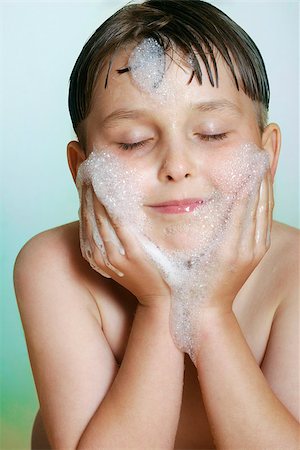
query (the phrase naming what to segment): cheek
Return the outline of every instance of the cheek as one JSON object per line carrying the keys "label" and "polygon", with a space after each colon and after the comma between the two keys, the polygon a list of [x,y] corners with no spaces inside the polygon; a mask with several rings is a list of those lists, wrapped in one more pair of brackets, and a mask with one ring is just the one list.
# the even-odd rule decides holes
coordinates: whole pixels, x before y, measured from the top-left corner
{"label": "cheek", "polygon": [[110,216],[120,222],[132,223],[136,223],[136,215],[142,204],[143,194],[142,188],[143,184],[143,180],[140,174],[134,169],[120,161],[115,155],[101,151],[93,151],[85,162],[80,166],[77,178],[77,185],[79,189],[82,184],[91,185],[100,203],[104,205]]}
{"label": "cheek", "polygon": [[269,166],[268,155],[264,150],[260,149],[254,144],[248,143],[236,148],[228,154],[226,158],[216,160],[214,165],[211,170],[211,178],[214,185],[217,190],[225,194],[233,194],[238,192],[245,185],[252,187],[261,181],[268,166]]}
{"label": "cheek", "polygon": [[225,194],[229,194],[233,193],[237,191],[239,187],[247,177],[246,172],[246,168],[238,165],[236,160],[233,159],[229,161],[221,161],[212,168],[211,175],[212,182],[217,191]]}

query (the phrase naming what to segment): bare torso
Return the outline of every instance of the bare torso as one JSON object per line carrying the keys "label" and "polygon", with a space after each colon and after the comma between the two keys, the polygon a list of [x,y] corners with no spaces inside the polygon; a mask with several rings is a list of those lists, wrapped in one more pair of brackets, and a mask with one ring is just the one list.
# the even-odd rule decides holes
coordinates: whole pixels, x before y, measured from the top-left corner
{"label": "bare torso", "polygon": [[[288,280],[287,266],[288,248],[295,236],[296,230],[285,225],[274,222],[272,233],[272,246],[261,262],[246,282],[234,302],[234,311],[244,335],[258,364],[262,363],[266,349],[275,312],[287,292]],[[127,291],[111,280],[106,280],[89,268],[88,264],[83,261],[87,284],[88,289],[92,292],[94,300],[92,307],[95,315],[98,319],[117,362],[120,366],[124,355],[137,303],[136,299]],[[212,438],[201,395],[195,367],[186,354],[183,398],[181,412],[175,444],[175,449],[205,449],[214,448]],[[77,246],[76,254],[78,259],[78,222],[49,231],[49,233],[63,233],[69,236],[67,245]],[[33,448],[47,448],[40,418],[38,415],[33,432]]]}

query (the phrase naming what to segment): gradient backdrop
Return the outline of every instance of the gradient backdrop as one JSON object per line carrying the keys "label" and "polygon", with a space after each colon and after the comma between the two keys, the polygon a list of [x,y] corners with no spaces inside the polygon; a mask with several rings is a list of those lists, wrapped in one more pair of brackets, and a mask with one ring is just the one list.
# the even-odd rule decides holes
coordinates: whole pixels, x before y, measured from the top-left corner
{"label": "gradient backdrop", "polygon": [[[13,264],[19,250],[26,241],[40,231],[77,219],[77,193],[68,170],[65,153],[66,143],[74,137],[67,109],[68,78],[74,63],[84,43],[101,22],[126,2],[121,0],[104,0],[92,2],[72,1],[33,2],[23,1],[0,1],[1,28],[0,67],[0,79],[1,205],[1,408],[1,449],[29,449],[31,427],[38,405],[23,333],[14,295],[12,279]],[[275,219],[299,227],[298,209],[298,192],[299,64],[299,2],[287,1],[212,1],[247,30],[258,45],[265,59],[271,86],[271,110],[270,119],[281,124],[283,138],[282,153],[275,186],[276,200]]]}

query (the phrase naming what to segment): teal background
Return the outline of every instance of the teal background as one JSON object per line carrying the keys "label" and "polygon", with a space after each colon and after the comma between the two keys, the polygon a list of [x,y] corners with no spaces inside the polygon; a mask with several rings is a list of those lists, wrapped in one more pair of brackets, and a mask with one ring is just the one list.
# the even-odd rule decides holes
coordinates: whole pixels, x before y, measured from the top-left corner
{"label": "teal background", "polygon": [[[1,428],[0,449],[28,449],[33,418],[38,408],[38,404],[21,324],[13,290],[12,275],[14,261],[19,250],[29,238],[41,231],[77,219],[78,206],[77,193],[68,170],[65,151],[66,143],[74,137],[67,109],[68,78],[77,57],[84,43],[101,22],[126,2],[121,1],[67,2],[44,2],[12,1],[0,3],[0,104],[1,196],[0,200],[1,264]],[[271,86],[271,110],[270,119],[281,124],[283,136],[282,153],[275,186],[275,219],[299,227],[299,163],[298,159],[299,137],[299,1],[270,2],[260,1],[213,1],[215,5],[219,6],[248,31],[255,40],[265,59]]]}

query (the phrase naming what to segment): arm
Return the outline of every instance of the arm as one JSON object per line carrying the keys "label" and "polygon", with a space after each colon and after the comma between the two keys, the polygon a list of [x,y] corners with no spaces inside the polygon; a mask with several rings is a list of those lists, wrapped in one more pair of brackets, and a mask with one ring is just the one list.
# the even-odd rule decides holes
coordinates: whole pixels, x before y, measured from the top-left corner
{"label": "arm", "polygon": [[[293,416],[272,390],[262,371],[256,362],[246,342],[233,312],[221,314],[207,312],[202,323],[201,336],[202,346],[198,348],[196,366],[206,409],[217,448],[234,450],[242,448],[246,450],[284,449],[295,450],[299,448],[299,425]],[[297,357],[296,350],[291,362],[291,353],[287,347],[296,345],[296,335],[291,343],[285,342],[286,348],[282,349],[280,365],[269,363],[268,370],[277,373],[285,370],[285,363],[292,370],[286,379],[282,380],[280,389],[284,398],[284,388],[297,373]],[[293,403],[295,407],[299,401],[299,392],[295,391]],[[291,326],[291,323],[282,325]],[[297,320],[295,314],[293,320]],[[270,355],[266,354],[267,360]]]}
{"label": "arm", "polygon": [[[102,273],[106,273],[135,295],[139,302],[123,361],[113,384],[81,437],[78,448],[135,448],[139,449],[145,447],[169,449],[173,448],[179,419],[183,386],[184,356],[176,347],[171,337],[169,329],[170,291],[157,270],[144,254],[137,240],[126,226],[112,221],[104,208],[94,196],[94,209],[95,217],[104,248],[96,245],[92,231],[88,226],[83,230],[89,242],[92,255],[87,258],[95,269],[100,269]],[[119,249],[111,239],[110,231],[112,227],[124,249],[124,253],[120,253]],[[84,255],[86,249],[82,248]]]}
{"label": "arm", "polygon": [[138,306],[132,330],[122,364],[112,386],[84,432],[77,449],[104,448],[134,448],[139,449],[147,447],[153,449],[157,448],[168,449],[173,448],[178,424],[182,393],[183,379],[183,354],[176,349],[169,333],[169,311]]}
{"label": "arm", "polygon": [[169,335],[168,312],[167,303],[161,308],[138,306],[124,359],[119,369],[92,308],[93,301],[85,284],[83,267],[74,263],[78,256],[70,255],[68,251],[63,251],[64,239],[58,239],[55,243],[43,233],[25,246],[18,257],[15,268],[15,280],[16,292],[44,423],[52,447],[56,449],[95,448],[143,448],[146,441],[152,448],[171,448],[175,437],[181,402],[183,375],[183,356],[175,347]]}
{"label": "arm", "polygon": [[[237,226],[227,247],[229,252],[224,251],[225,258],[223,265],[215,276],[219,283],[201,312],[201,321],[198,325],[199,344],[196,350],[195,363],[206,409],[217,448],[234,450],[242,448],[246,450],[284,449],[295,450],[299,448],[299,425],[291,412],[295,414],[299,403],[299,391],[296,383],[298,368],[297,335],[298,307],[296,298],[297,286],[292,286],[294,294],[279,307],[272,328],[267,350],[261,371],[242,333],[232,309],[232,303],[239,289],[265,253],[269,246],[268,231],[271,225],[272,199],[271,179],[267,176],[262,185],[255,214],[246,221],[250,224],[243,227],[240,218],[243,211],[243,205],[237,206],[234,217]],[[230,266],[233,270],[225,268]],[[292,393],[291,386],[295,389]]]}

